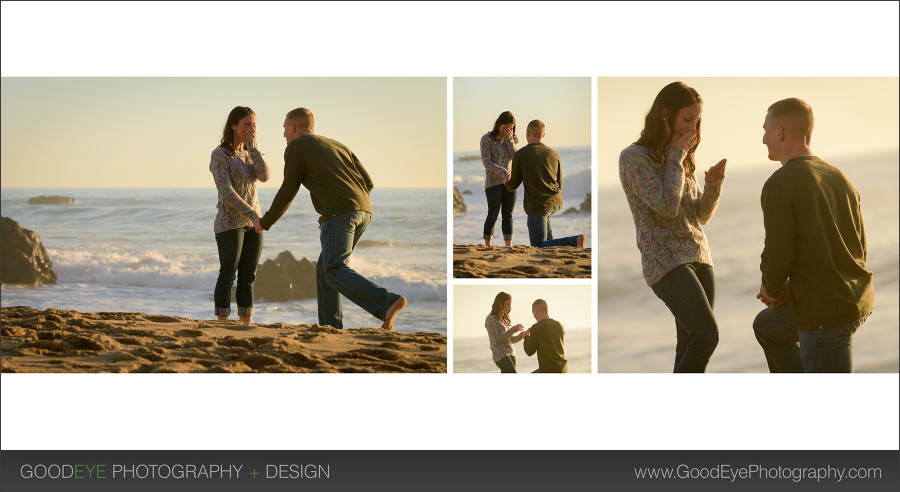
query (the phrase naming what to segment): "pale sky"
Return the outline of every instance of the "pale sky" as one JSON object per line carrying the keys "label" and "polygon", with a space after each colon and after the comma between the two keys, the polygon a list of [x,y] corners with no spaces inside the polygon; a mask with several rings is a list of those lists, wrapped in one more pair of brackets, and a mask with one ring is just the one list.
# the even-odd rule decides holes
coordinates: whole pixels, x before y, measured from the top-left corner
{"label": "pale sky", "polygon": [[493,300],[499,292],[508,292],[512,298],[512,306],[510,317],[513,325],[522,323],[526,329],[536,322],[531,312],[531,305],[538,297],[547,301],[550,317],[560,322],[565,328],[591,328],[591,285],[585,285],[471,285],[454,285],[453,292],[453,338],[464,338],[486,336],[484,324],[485,317],[490,313]]}
{"label": "pale sky", "polygon": [[762,125],[769,105],[782,99],[796,96],[810,104],[815,117],[811,145],[813,153],[826,160],[833,156],[844,156],[862,152],[897,148],[900,123],[898,116],[898,78],[837,77],[827,78],[802,78],[739,77],[719,78],[685,77],[650,78],[602,78],[598,78],[598,155],[597,172],[601,183],[618,183],[618,156],[623,149],[637,140],[643,127],[644,118],[658,92],[668,83],[680,80],[698,91],[703,101],[701,142],[696,153],[698,175],[723,158],[728,158],[728,167],[752,165],[780,165],[768,161],[766,148],[762,143]]}
{"label": "pale sky", "polygon": [[278,188],[282,182],[284,142],[282,125],[287,111],[304,106],[314,113],[316,133],[345,143],[360,159],[378,187],[446,187],[447,109],[446,78],[179,78],[175,77],[119,78],[2,78],[2,149],[0,173],[3,188],[66,187],[213,187],[213,181],[208,168],[211,151],[218,145],[228,113],[234,106],[250,106],[257,115],[258,145],[273,170],[273,179],[259,186]]}
{"label": "pale sky", "polygon": [[543,142],[553,147],[586,146],[591,144],[591,90],[589,77],[569,78],[527,78],[458,78],[453,79],[453,151],[478,151],[481,137],[493,128],[494,122],[501,113],[508,110],[515,116],[520,147],[526,145],[525,130],[529,121],[539,119],[546,124],[546,136]]}

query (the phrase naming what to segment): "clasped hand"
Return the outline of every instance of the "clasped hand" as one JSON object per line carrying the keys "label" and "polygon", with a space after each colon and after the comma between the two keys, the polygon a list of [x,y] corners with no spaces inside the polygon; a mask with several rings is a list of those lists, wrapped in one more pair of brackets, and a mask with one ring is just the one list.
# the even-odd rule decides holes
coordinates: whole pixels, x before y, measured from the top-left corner
{"label": "clasped hand", "polygon": [[760,300],[762,303],[771,308],[776,308],[786,302],[789,296],[789,278],[785,283],[778,297],[770,297],[767,293],[764,286],[761,284],[759,293],[757,294],[756,298]]}

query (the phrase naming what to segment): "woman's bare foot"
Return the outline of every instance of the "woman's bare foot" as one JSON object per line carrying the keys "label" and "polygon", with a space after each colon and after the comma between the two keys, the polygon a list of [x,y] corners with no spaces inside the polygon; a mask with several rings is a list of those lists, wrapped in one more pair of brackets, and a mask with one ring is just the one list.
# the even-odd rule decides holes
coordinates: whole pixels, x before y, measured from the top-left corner
{"label": "woman's bare foot", "polygon": [[492,246],[491,243],[491,239],[485,239],[484,241],[484,245],[489,247]]}
{"label": "woman's bare foot", "polygon": [[384,322],[381,328],[388,330],[392,330],[395,320],[399,312],[404,309],[407,304],[407,300],[401,295],[398,300],[389,308],[386,314]]}
{"label": "woman's bare foot", "polygon": [[505,240],[505,246],[509,248],[510,247],[512,246],[512,241],[510,238],[509,240]]}
{"label": "woman's bare foot", "polygon": [[578,235],[576,239],[576,246],[579,248],[584,248],[586,237],[585,239],[585,235]]}

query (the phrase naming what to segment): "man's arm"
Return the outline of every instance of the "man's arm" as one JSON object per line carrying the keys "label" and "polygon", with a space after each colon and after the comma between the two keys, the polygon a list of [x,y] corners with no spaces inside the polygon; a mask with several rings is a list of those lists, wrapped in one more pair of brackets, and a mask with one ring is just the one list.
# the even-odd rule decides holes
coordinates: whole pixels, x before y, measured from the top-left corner
{"label": "man's arm", "polygon": [[352,159],[354,164],[364,180],[366,188],[366,191],[370,193],[374,187],[374,184],[370,176],[359,160],[355,154],[351,152]]}
{"label": "man's arm", "polygon": [[516,153],[513,158],[511,166],[511,173],[509,181],[505,185],[505,189],[510,192],[515,191],[519,186],[522,182],[521,160],[518,153]]}
{"label": "man's arm", "polygon": [[268,230],[279,220],[288,209],[297,193],[302,182],[303,172],[301,158],[297,151],[292,149],[289,145],[285,152],[284,180],[268,210],[259,222],[263,229]]}
{"label": "man's arm", "polygon": [[524,342],[523,346],[524,350],[528,356],[532,356],[536,352],[538,344],[537,333],[531,332],[534,327],[533,325],[529,330],[530,334],[524,338]]}
{"label": "man's arm", "polygon": [[763,188],[761,199],[765,231],[765,245],[761,257],[761,263],[762,285],[768,298],[776,299],[781,296],[783,287],[790,274],[791,267],[794,257],[795,236],[796,232],[790,196],[787,191],[777,186],[767,184]]}

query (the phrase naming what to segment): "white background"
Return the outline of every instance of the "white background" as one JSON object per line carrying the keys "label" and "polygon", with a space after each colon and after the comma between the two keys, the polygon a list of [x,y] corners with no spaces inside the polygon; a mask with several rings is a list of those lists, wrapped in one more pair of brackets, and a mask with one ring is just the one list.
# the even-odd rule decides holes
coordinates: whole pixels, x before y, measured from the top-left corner
{"label": "white background", "polygon": [[[539,375],[499,379],[500,375],[250,375],[186,374],[166,375],[2,374],[1,448],[12,449],[898,449],[898,374],[810,375],[617,375],[605,374]],[[15,76],[571,76],[805,76],[898,76],[898,3],[643,3],[637,4],[518,2],[493,3],[321,3],[202,3],[56,4],[2,3],[2,77]],[[566,418],[556,420],[559,436],[551,442],[536,441],[526,432],[508,432],[498,441],[497,420],[558,413],[564,407]],[[48,140],[77,120],[77,115],[47,114]],[[528,408],[507,408],[501,396],[507,392],[535,395]],[[448,115],[452,115],[452,93],[448,99]]]}

